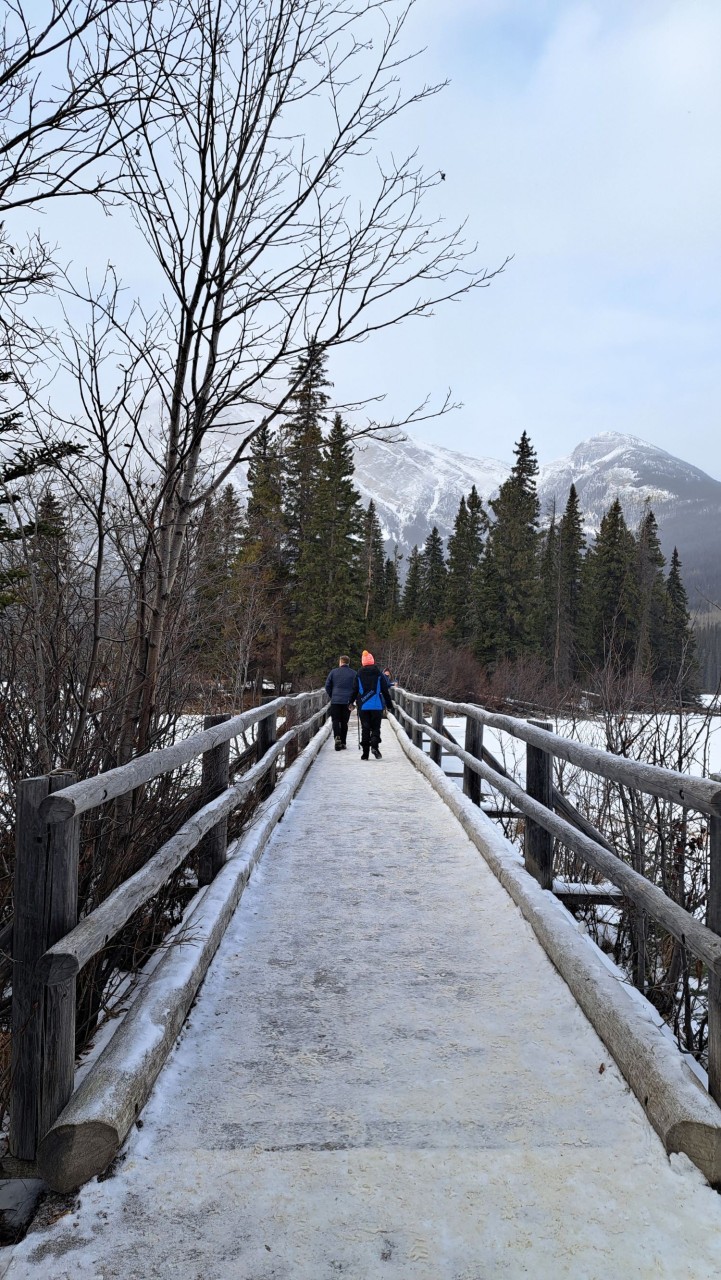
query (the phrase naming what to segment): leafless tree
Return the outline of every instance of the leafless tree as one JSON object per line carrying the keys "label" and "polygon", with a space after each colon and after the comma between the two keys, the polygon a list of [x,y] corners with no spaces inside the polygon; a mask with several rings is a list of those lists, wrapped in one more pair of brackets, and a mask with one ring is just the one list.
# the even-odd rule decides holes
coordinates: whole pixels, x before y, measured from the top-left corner
{"label": "leafless tree", "polygon": [[[295,387],[290,372],[310,343],[325,351],[405,320],[429,316],[438,304],[489,283],[493,274],[477,269],[459,228],[446,230],[439,219],[426,213],[426,199],[441,178],[424,173],[414,154],[398,161],[381,153],[383,133],[408,109],[433,97],[440,86],[424,86],[404,92],[401,82],[412,60],[401,49],[408,9],[391,0],[174,0],[175,34],[150,49],[151,73],[132,60],[120,73],[124,101],[137,100],[137,114],[117,138],[124,160],[116,194],[127,203],[157,272],[158,308],[126,307],[113,277],[100,294],[83,293],[92,317],[89,330],[74,330],[71,358],[84,400],[94,398],[103,416],[110,401],[117,406],[117,428],[112,441],[98,429],[95,411],[82,424],[102,447],[113,451],[111,467],[131,491],[140,465],[154,494],[147,516],[147,543],[140,556],[132,686],[118,756],[121,761],[147,746],[152,725],[167,614],[192,515],[235,469],[260,425],[281,419]],[[103,378],[97,366],[98,348],[116,346]],[[164,92],[147,99],[143,81],[148,75]],[[107,99],[108,120],[114,119],[112,98]]]}

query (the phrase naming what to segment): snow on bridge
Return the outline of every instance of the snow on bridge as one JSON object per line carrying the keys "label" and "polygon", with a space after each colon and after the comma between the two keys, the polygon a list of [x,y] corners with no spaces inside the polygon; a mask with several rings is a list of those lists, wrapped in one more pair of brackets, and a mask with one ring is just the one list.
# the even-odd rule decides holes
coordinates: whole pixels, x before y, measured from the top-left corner
{"label": "snow on bridge", "polygon": [[46,1217],[11,1254],[5,1280],[145,1280],[170,1276],[191,1280],[375,1280],[489,1280],[499,1276],[584,1280],[637,1277],[701,1280],[721,1272],[721,1200],[684,1156],[667,1156],[635,1098],[521,915],[440,798],[411,766],[388,728],[381,761],[360,762],[355,744],[338,755],[327,742],[253,875],[179,1041],[110,1177],[88,1184],[77,1196],[48,1202]]}

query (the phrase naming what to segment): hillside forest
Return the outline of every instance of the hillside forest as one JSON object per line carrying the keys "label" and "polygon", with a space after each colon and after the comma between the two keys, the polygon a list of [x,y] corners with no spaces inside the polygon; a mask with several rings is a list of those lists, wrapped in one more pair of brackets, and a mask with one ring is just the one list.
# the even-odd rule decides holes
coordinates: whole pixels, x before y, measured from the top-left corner
{"label": "hillside forest", "polygon": [[[196,617],[221,621],[214,629],[201,624],[196,653],[199,679],[227,689],[230,672],[245,686],[264,682],[278,689],[290,682],[317,682],[342,652],[356,653],[369,644],[397,673],[432,692],[442,688],[451,696],[504,700],[509,689],[555,705],[614,688],[626,704],[692,702],[698,686],[698,665],[678,552],[665,564],[653,511],[648,506],[637,531],[628,528],[618,499],[606,511],[596,541],[588,546],[575,488],[571,486],[566,505],[542,530],[535,453],[526,432],[517,443],[512,473],[486,508],[474,487],[460,502],[448,548],[435,527],[404,563],[396,550],[388,556],[373,501],[364,509],[354,485],[352,435],[339,414],[330,413],[324,360],[310,355],[287,427],[259,433],[251,448],[246,508],[231,485],[206,507],[197,528],[198,586],[195,597]],[[244,630],[239,632],[238,611],[243,610]]]}

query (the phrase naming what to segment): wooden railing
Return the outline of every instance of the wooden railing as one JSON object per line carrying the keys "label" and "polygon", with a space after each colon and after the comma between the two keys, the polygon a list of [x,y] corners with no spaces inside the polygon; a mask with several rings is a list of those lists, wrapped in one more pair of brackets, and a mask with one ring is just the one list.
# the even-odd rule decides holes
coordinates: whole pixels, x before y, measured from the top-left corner
{"label": "wooden railing", "polygon": [[[545,890],[553,891],[553,841],[555,837],[600,873],[642,914],[656,921],[708,967],[708,1081],[710,1095],[721,1105],[721,835],[721,785],[718,779],[697,777],[627,759],[551,732],[551,725],[490,712],[474,704],[452,702],[410,692],[397,686],[393,691],[397,712],[415,746],[422,749],[424,734],[430,739],[430,758],[440,767],[444,750],[463,762],[463,794],[479,806],[481,778],[507,799],[524,815],[524,860],[526,868]],[[609,843],[553,786],[553,757],[559,757],[597,775],[709,816],[710,859],[706,925],[616,855]],[[506,733],[527,743],[525,790],[510,778],[483,746],[484,725]],[[465,742],[463,748],[444,730],[445,713],[466,719]],[[425,721],[424,705],[431,707],[431,724]]]}
{"label": "wooden railing", "polygon": [[[74,1085],[76,978],[82,967],[110,941],[140,906],[154,896],[195,847],[199,846],[198,887],[211,883],[227,859],[227,817],[254,794],[263,799],[273,790],[280,755],[288,766],[326,719],[328,706],[323,690],[291,697],[282,697],[236,716],[205,717],[203,731],[169,747],[145,755],[98,776],[79,781],[66,771],[20,781],[18,790],[14,913],[10,1154],[18,1160],[33,1162],[40,1142],[71,1097]],[[198,757],[202,757],[201,807],[148,861],[80,922],[76,919],[81,814],[124,795]],[[230,742],[257,724],[253,766],[236,782],[230,783]],[[276,734],[278,713],[285,712],[282,737]]]}

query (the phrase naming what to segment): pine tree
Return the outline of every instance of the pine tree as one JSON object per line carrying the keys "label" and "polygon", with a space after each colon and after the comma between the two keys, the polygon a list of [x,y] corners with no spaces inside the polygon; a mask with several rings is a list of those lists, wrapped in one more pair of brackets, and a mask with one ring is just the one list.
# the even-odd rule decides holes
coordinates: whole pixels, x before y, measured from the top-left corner
{"label": "pine tree", "polygon": [[490,527],[481,568],[476,603],[476,623],[475,646],[480,658],[492,665],[504,658],[513,659],[540,646],[539,627],[540,588],[538,554],[539,550],[539,503],[536,490],[537,460],[525,430],[514,451],[516,459],[510,475],[490,504],[495,518]]}
{"label": "pine tree", "polygon": [[235,594],[253,635],[252,658],[258,665],[260,676],[271,671],[277,693],[281,690],[286,636],[288,631],[289,579],[285,556],[286,527],[283,506],[283,485],[281,447],[278,437],[264,424],[252,441],[247,475],[248,497],[236,578]]}
{"label": "pine tree", "polygon": [[559,636],[562,589],[560,573],[559,536],[554,509],[549,527],[542,536],[540,542],[540,569],[541,591],[539,610],[539,629],[542,653],[551,659],[555,676],[557,677],[557,653]]}
{"label": "pine tree", "polygon": [[390,631],[395,625],[401,615],[401,592],[399,567],[402,557],[396,546],[393,556],[386,559],[384,574],[384,602],[383,627],[386,632]]}
{"label": "pine tree", "polygon": [[[42,520],[14,523],[8,521],[1,508],[12,502],[13,485],[48,469],[57,467],[63,459],[81,454],[82,448],[69,442],[32,449],[21,447],[13,451],[11,441],[18,431],[22,420],[20,410],[8,409],[4,398],[0,398],[0,456],[0,557],[0,610],[15,601],[15,588],[25,575],[24,568],[7,562],[2,549],[32,537],[42,530]],[[0,386],[12,382],[10,374],[0,371]],[[46,525],[46,531],[51,533],[53,525]]]}
{"label": "pine tree", "polygon": [[229,677],[232,659],[228,644],[228,625],[234,604],[237,561],[242,541],[242,513],[238,497],[232,485],[228,485],[215,500],[209,499],[204,506],[198,528],[196,562],[196,609],[198,621],[198,640],[196,646],[199,669],[220,679]]}
{"label": "pine tree", "polygon": [[678,699],[683,702],[692,701],[698,691],[699,678],[695,638],[688,609],[688,600],[681,573],[681,561],[676,547],[674,546],[666,586],[664,630],[664,641],[658,674],[660,679],[673,689]]}
{"label": "pine tree", "polygon": [[648,504],[640,524],[636,542],[639,603],[637,644],[635,666],[636,671],[655,677],[663,660],[667,591],[664,576],[665,559],[661,550],[657,523],[653,512]]}
{"label": "pine tree", "polygon": [[363,629],[363,584],[361,570],[361,532],[362,510],[359,495],[353,484],[354,463],[351,436],[337,413],[322,452],[322,466],[315,507],[311,515],[298,569],[298,580],[300,587],[292,669],[304,674],[320,676],[337,661],[339,653],[360,647]]}
{"label": "pine tree", "polygon": [[403,618],[409,621],[419,620],[420,614],[421,566],[421,554],[415,544],[408,559],[408,570],[403,593],[402,610]]}
{"label": "pine tree", "polygon": [[286,524],[286,561],[291,577],[295,575],[312,516],[316,508],[322,467],[322,426],[326,416],[328,397],[325,390],[330,384],[326,376],[327,355],[315,342],[311,342],[306,354],[296,365],[291,376],[295,389],[291,398],[293,410],[284,434],[284,508]]}
{"label": "pine tree", "polygon": [[374,503],[371,499],[364,518],[363,525],[362,573],[363,581],[363,615],[367,627],[376,627],[385,610],[385,554],[383,534]]}
{"label": "pine tree", "polygon": [[468,497],[461,498],[453,532],[448,542],[448,573],[446,595],[446,612],[453,622],[451,636],[454,643],[464,645],[471,641],[474,630],[474,582],[480,566],[483,549],[483,538],[488,526],[488,519],[477,491],[474,485]]}
{"label": "pine tree", "polygon": [[447,571],[445,562],[442,537],[435,525],[426,538],[420,566],[419,611],[421,620],[432,626],[441,621],[445,616],[445,604]]}
{"label": "pine tree", "polygon": [[556,624],[554,636],[553,657],[554,677],[563,685],[580,674],[579,650],[582,626],[582,582],[586,541],[583,529],[582,515],[575,485],[571,484],[566,507],[558,528],[558,590]]}
{"label": "pine tree", "polygon": [[586,571],[584,575],[584,599],[585,657],[587,666],[594,671],[613,665],[620,675],[628,672],[634,664],[638,634],[639,602],[635,539],[627,527],[619,500],[615,499],[602,521],[596,543],[586,558]]}

